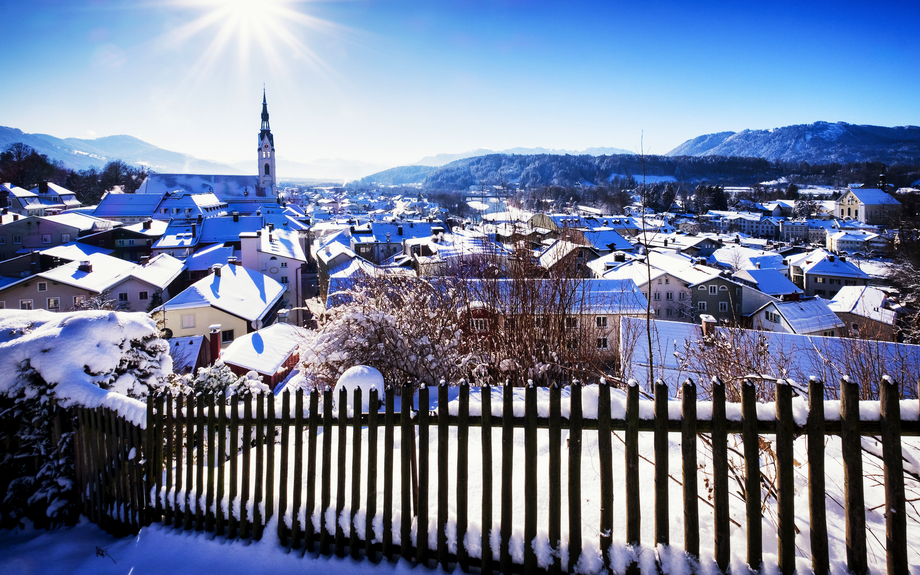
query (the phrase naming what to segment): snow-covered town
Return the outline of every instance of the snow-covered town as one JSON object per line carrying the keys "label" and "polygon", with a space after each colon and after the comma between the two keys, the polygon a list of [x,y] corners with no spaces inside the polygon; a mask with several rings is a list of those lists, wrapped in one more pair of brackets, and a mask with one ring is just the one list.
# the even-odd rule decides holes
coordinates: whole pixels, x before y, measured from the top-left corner
{"label": "snow-covered town", "polygon": [[873,4],[759,3],[478,2],[249,0],[1,2],[0,99],[0,572],[5,575],[55,574],[167,575],[215,571],[226,575],[288,572],[645,575],[920,575],[920,123],[917,24],[920,5],[882,0]]}

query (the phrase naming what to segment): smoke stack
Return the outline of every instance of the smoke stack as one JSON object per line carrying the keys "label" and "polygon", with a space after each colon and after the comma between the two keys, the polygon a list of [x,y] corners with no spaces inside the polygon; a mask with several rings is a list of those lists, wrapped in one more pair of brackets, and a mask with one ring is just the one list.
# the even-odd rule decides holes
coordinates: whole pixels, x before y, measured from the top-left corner
{"label": "smoke stack", "polygon": [[215,276],[219,278],[220,276],[221,278],[221,271],[222,265],[220,264],[214,264],[212,268],[212,270]]}
{"label": "smoke stack", "polygon": [[88,273],[92,273],[92,265],[91,261],[84,260],[79,263],[78,267],[78,271]]}
{"label": "smoke stack", "polygon": [[220,358],[221,344],[221,324],[209,325],[209,342],[210,360],[212,364]]}
{"label": "smoke stack", "polygon": [[232,211],[233,222],[239,222],[239,212],[235,211],[233,213]]}
{"label": "smoke stack", "polygon": [[145,230],[150,230],[152,227],[152,220],[147,220],[143,222],[143,224],[142,228]]}
{"label": "smoke stack", "polygon": [[715,328],[717,324],[717,321],[714,316],[707,314],[702,314],[700,317],[701,321],[702,333],[704,337],[711,336],[715,334]]}

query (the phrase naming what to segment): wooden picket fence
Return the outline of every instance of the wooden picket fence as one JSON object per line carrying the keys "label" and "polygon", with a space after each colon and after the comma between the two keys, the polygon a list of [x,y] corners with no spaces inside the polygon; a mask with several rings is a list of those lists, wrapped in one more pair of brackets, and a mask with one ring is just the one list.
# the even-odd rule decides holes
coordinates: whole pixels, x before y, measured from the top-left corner
{"label": "wooden picket fence", "polygon": [[[131,424],[107,409],[79,409],[77,416],[77,477],[86,516],[107,528],[134,531],[154,521],[234,538],[261,538],[270,519],[277,516],[277,537],[291,549],[377,561],[402,559],[424,565],[507,573],[540,571],[534,545],[523,544],[523,563],[514,562],[511,552],[515,501],[524,500],[523,541],[534,541],[541,520],[556,551],[561,544],[563,508],[567,509],[567,562],[557,553],[545,572],[574,572],[583,548],[581,445],[585,433],[597,433],[600,498],[599,550],[608,568],[613,533],[623,534],[633,547],[669,544],[668,434],[681,435],[683,546],[692,557],[700,554],[697,443],[701,435],[711,445],[713,558],[721,572],[727,572],[731,558],[728,435],[739,434],[743,443],[747,563],[758,570],[763,563],[760,436],[774,437],[778,565],[782,574],[795,570],[793,438],[806,434],[812,568],[817,575],[830,572],[825,502],[825,436],[840,436],[845,484],[846,562],[851,573],[868,573],[861,437],[881,438],[886,510],[886,546],[888,574],[908,572],[907,527],[901,436],[920,436],[920,421],[901,421],[898,386],[886,377],[880,386],[880,402],[860,402],[857,383],[841,382],[840,418],[825,421],[824,384],[810,381],[807,424],[797,425],[793,416],[793,387],[779,380],[775,389],[775,419],[758,420],[754,385],[749,380],[742,386],[741,419],[726,417],[725,385],[713,381],[710,418],[697,418],[697,388],[690,380],[682,386],[680,418],[669,418],[667,385],[654,386],[654,419],[640,419],[640,389],[635,385],[626,386],[625,418],[611,418],[610,385],[599,384],[597,419],[582,417],[582,388],[576,383],[570,387],[570,416],[562,417],[561,386],[550,385],[548,416],[538,416],[537,388],[527,387],[523,417],[513,416],[513,393],[502,393],[502,416],[492,415],[491,394],[483,387],[481,415],[470,415],[470,387],[461,383],[456,416],[444,411],[413,410],[409,400],[396,413],[393,392],[382,403],[372,390],[367,412],[337,418],[330,391],[308,393],[284,394],[277,414],[274,396],[257,395],[229,404],[217,395],[149,397],[145,430]],[[512,481],[515,430],[523,430],[526,462],[538,459],[538,428],[548,433],[548,477],[538,478],[536,465],[525,466],[523,490]],[[621,431],[625,442],[625,525],[613,525],[613,431]],[[653,433],[655,484],[648,489],[639,482],[639,433]],[[640,541],[640,496],[654,497],[654,541]],[[429,513],[436,514],[437,542],[429,548],[425,530],[413,542],[411,518],[419,526],[429,526]],[[433,390],[440,406],[448,406],[448,386],[418,389],[418,405],[427,406]],[[482,520],[476,558],[467,546],[471,510]],[[877,403],[880,418],[860,421],[860,403]],[[482,475],[470,476],[470,450],[480,450]],[[548,482],[548,507],[538,513],[538,482]],[[482,501],[468,500],[470,481],[482,485]],[[449,549],[446,525],[456,524],[456,551]],[[489,529],[499,529],[498,560],[494,559]],[[480,445],[470,445],[470,428],[479,428]],[[335,529],[329,529],[325,511],[335,510]],[[449,506],[448,475],[454,486],[455,506]],[[456,460],[450,461],[448,446],[453,433]],[[567,470],[566,500],[561,479],[564,462]],[[499,453],[493,453],[493,435],[501,437]],[[348,534],[338,519],[349,512]],[[361,390],[355,391],[354,405],[362,405]],[[399,484],[399,501],[394,503],[394,482]],[[319,529],[311,519],[318,505]],[[393,449],[398,431],[403,449]],[[501,516],[492,518],[494,498]],[[363,530],[356,520],[364,509]],[[437,485],[436,495],[423,486]],[[344,390],[338,405],[348,403]],[[383,501],[376,499],[382,481]],[[346,472],[352,491],[346,494]],[[281,460],[275,465],[275,444]],[[375,526],[382,517],[382,534]]]}

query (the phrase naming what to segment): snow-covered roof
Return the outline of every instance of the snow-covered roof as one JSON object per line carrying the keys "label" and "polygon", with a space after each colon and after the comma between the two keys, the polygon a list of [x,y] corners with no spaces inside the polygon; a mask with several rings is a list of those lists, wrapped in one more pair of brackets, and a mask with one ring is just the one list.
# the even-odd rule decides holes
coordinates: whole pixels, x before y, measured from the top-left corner
{"label": "snow-covered roof", "polygon": [[849,313],[893,326],[897,318],[897,312],[886,307],[888,296],[883,290],[870,286],[844,286],[838,292],[833,299],[828,302],[829,308],[836,313]]}
{"label": "snow-covered roof", "polygon": [[[144,236],[159,237],[163,235],[168,227],[168,222],[161,220],[149,220],[146,222],[141,222],[124,226],[121,229],[144,235]],[[150,227],[144,228],[145,224]]]}
{"label": "snow-covered roof", "polygon": [[764,250],[758,250],[736,244],[729,244],[714,251],[708,258],[711,263],[732,269],[759,269],[769,269],[785,270],[789,267],[783,263],[783,256],[775,252]]}
{"label": "snow-covered roof", "polygon": [[191,285],[185,290],[164,304],[161,309],[168,311],[175,309],[190,309],[199,307],[210,306],[250,321],[260,320],[266,316],[280,299],[285,291],[285,287],[270,277],[238,265],[231,264],[222,267],[219,275],[213,273]]}
{"label": "snow-covered roof", "polygon": [[68,212],[68,213],[46,216],[42,216],[42,220],[51,221],[60,224],[76,228],[82,231],[105,230],[119,226],[119,223],[76,212]]}
{"label": "snow-covered roof", "polygon": [[282,323],[277,323],[260,330],[238,337],[221,353],[221,359],[226,363],[231,364],[266,375],[272,375],[276,373],[304,339],[307,331],[292,324]]}
{"label": "snow-covered roof", "polygon": [[259,216],[252,216],[207,218],[202,221],[200,228],[199,242],[203,244],[230,242],[240,242],[240,234],[258,231],[263,227],[263,218]]}
{"label": "snow-covered roof", "polygon": [[161,289],[165,289],[185,269],[185,265],[183,261],[164,253],[155,256],[149,260],[147,264],[137,267],[131,274],[137,278]]}
{"label": "snow-covered roof", "polygon": [[266,229],[262,230],[260,238],[259,251],[263,253],[289,258],[301,261],[306,261],[306,257],[300,243],[300,235],[296,230],[278,229],[276,228],[270,232]]}
{"label": "snow-covered roof", "polygon": [[226,246],[223,244],[216,244],[197,251],[185,260],[187,269],[191,271],[200,271],[212,269],[214,264],[227,264],[230,257],[234,256],[234,250],[233,246]]}
{"label": "snow-covered roof", "polygon": [[883,204],[900,205],[899,201],[889,194],[882,190],[877,188],[856,188],[850,190],[849,193],[852,193],[862,204],[876,205]]}
{"label": "snow-covered roof", "polygon": [[763,307],[773,307],[779,315],[783,318],[794,333],[801,334],[810,334],[842,328],[844,324],[828,306],[826,300],[819,297],[798,301],[780,302],[770,302]]}
{"label": "snow-covered roof", "polygon": [[93,216],[101,218],[133,217],[150,216],[155,212],[157,207],[165,194],[130,194],[110,192],[102,198],[94,211]]}
{"label": "snow-covered roof", "polygon": [[180,190],[194,193],[211,192],[223,202],[257,201],[267,199],[274,201],[274,195],[258,186],[258,176],[234,175],[205,175],[183,174],[149,174],[145,180],[137,190],[136,194],[154,194],[162,197],[165,193]]}
{"label": "snow-covered roof", "polygon": [[[745,342],[765,348],[770,352],[764,356],[762,375],[791,378],[801,383],[807,382],[809,376],[817,376],[830,386],[834,386],[845,375],[855,376],[851,369],[861,350],[871,349],[879,360],[877,364],[898,381],[913,381],[920,372],[920,346],[878,341],[867,342],[848,338],[827,337],[721,327],[717,327],[714,333],[743,348]],[[713,373],[702,374],[691,372],[682,358],[674,355],[685,355],[688,344],[702,340],[701,325],[652,319],[649,323],[653,354],[649,353],[645,318],[626,318],[621,319],[621,341],[633,341],[631,345],[621,347],[622,361],[627,370],[626,376],[645,383],[648,379],[650,357],[654,363],[654,376],[664,380],[675,395],[682,381],[691,376],[698,381],[717,375]],[[865,385],[876,385],[878,381],[858,382]]]}
{"label": "snow-covered roof", "polygon": [[70,261],[81,260],[86,260],[90,255],[97,254],[104,254],[108,255],[112,254],[115,250],[75,241],[43,250],[40,253],[44,255]]}
{"label": "snow-covered roof", "polygon": [[553,242],[539,257],[539,265],[547,269],[553,267],[571,253],[580,249],[589,250],[593,252],[597,255],[596,250],[592,247],[574,243],[564,239],[560,239]]}
{"label": "snow-covered roof", "polygon": [[584,233],[584,238],[599,250],[624,251],[632,251],[635,247],[614,229],[607,227],[600,227]]}
{"label": "snow-covered roof", "polygon": [[732,276],[743,282],[753,284],[759,291],[772,296],[776,296],[794,294],[803,294],[804,291],[791,282],[784,274],[777,270],[773,269],[748,269],[735,272]]}
{"label": "snow-covered roof", "polygon": [[175,337],[168,340],[169,344],[169,353],[173,360],[173,372],[180,374],[188,374],[193,372],[195,367],[205,339],[203,335],[194,335],[196,336]]}

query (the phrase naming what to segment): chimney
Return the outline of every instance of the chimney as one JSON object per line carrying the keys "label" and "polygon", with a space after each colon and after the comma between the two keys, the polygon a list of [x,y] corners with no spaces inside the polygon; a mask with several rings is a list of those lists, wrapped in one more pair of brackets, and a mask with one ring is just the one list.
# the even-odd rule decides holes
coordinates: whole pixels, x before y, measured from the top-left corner
{"label": "chimney", "polygon": [[755,265],[757,270],[761,269],[761,263],[759,262],[758,261]]}
{"label": "chimney", "polygon": [[222,265],[220,264],[215,264],[212,266],[212,270],[215,276],[219,278],[220,276],[221,278],[221,271]]}
{"label": "chimney", "polygon": [[239,222],[239,212],[235,211],[233,213],[232,211],[233,222]]}
{"label": "chimney", "polygon": [[290,309],[282,309],[277,312],[277,323],[289,323],[289,319]]}
{"label": "chimney", "polygon": [[228,265],[238,265],[238,258],[235,256],[229,256],[228,259]]}
{"label": "chimney", "polygon": [[268,229],[270,233],[273,232],[274,228],[274,224],[273,223],[269,223],[268,225]]}
{"label": "chimney", "polygon": [[39,252],[33,251],[30,253],[31,259],[31,268],[32,274],[38,273],[42,271],[40,261],[40,256]]}
{"label": "chimney", "polygon": [[149,263],[150,256],[146,255],[140,257],[140,265],[145,266]]}
{"label": "chimney", "polygon": [[714,316],[707,314],[703,314],[700,316],[701,322],[702,333],[704,337],[708,337],[714,335],[717,322],[716,318]]}
{"label": "chimney", "polygon": [[404,226],[401,225],[397,226],[397,232],[399,236],[402,236],[403,234],[403,227]]}
{"label": "chimney", "polygon": [[846,256],[842,255],[840,256],[839,257],[839,261],[843,263],[844,263],[848,260],[846,260]]}
{"label": "chimney", "polygon": [[210,360],[212,364],[220,357],[221,345],[221,324],[214,324],[209,326],[209,340]]}
{"label": "chimney", "polygon": [[833,255],[828,255],[828,261],[830,262],[834,262],[835,260],[835,256]]}
{"label": "chimney", "polygon": [[92,273],[92,264],[89,260],[84,260],[79,263],[78,267],[78,271],[88,273]]}
{"label": "chimney", "polygon": [[191,227],[191,232],[192,238],[194,238],[196,234],[197,228],[196,224],[192,224]]}
{"label": "chimney", "polygon": [[197,223],[199,224],[203,223],[203,215],[201,214],[200,213],[197,217]]}
{"label": "chimney", "polygon": [[150,230],[152,226],[152,220],[147,220],[143,222],[143,224],[142,228],[145,230]]}

